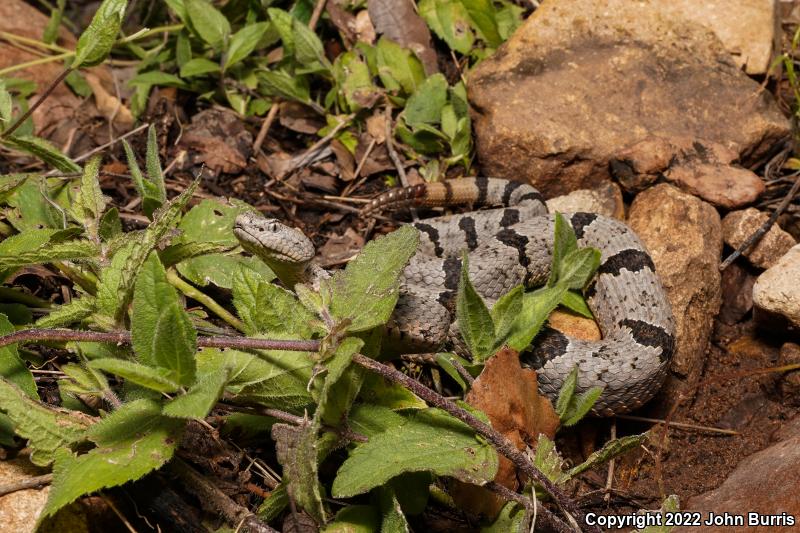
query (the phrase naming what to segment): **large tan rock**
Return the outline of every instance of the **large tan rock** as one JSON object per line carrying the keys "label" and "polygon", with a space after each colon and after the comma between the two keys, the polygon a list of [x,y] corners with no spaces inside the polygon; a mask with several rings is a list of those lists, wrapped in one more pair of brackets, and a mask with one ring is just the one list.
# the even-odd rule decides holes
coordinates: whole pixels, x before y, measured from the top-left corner
{"label": "large tan rock", "polygon": [[660,184],[638,195],[631,206],[628,223],[643,241],[650,252],[658,274],[664,286],[676,320],[677,332],[677,344],[671,367],[672,373],[660,395],[666,409],[683,393],[693,388],[701,374],[706,350],[712,330],[713,320],[719,309],[721,301],[719,262],[722,246],[721,225],[718,213],[712,206],[667,184]]}
{"label": "large tan rock", "polygon": [[564,213],[584,212],[596,213],[622,220],[625,214],[625,207],[620,187],[615,183],[609,181],[601,184],[591,189],[582,189],[546,200],[547,209],[551,213],[559,212]]}
{"label": "large tan rock", "polygon": [[665,9],[670,3],[656,0],[547,0],[493,57],[482,62],[470,75],[469,90],[477,139],[476,145],[480,164],[487,175],[528,180],[548,197],[595,185],[610,177],[609,165],[626,148],[649,138],[663,138],[669,147],[672,138],[702,140],[720,144],[743,157],[743,164],[761,157],[778,140],[789,134],[789,122],[780,112],[771,96],[740,71],[712,32]]}
{"label": "large tan rock", "polygon": [[796,245],[791,249],[772,266],[758,277],[753,288],[754,315],[758,322],[772,329],[790,328],[796,331],[800,330],[800,245]]}
{"label": "large tan rock", "polygon": [[[770,268],[796,244],[795,239],[777,225],[773,225],[754,246],[751,246],[742,253],[753,265],[762,268]],[[769,215],[754,208],[749,208],[744,210],[734,211],[726,215],[722,221],[723,234],[724,242],[733,248],[737,248],[745,242],[769,219]]]}

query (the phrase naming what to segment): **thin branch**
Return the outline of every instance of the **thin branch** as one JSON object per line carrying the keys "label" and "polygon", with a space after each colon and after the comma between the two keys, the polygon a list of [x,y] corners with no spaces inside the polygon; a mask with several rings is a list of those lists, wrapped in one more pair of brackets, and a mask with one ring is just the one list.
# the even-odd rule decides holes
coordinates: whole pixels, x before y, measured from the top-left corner
{"label": "thin branch", "polygon": [[50,84],[45,90],[22,116],[21,116],[7,129],[0,134],[0,138],[4,138],[8,137],[21,126],[24,122],[44,101],[52,92],[73,70],[70,66],[63,70]]}
{"label": "thin branch", "polygon": [[259,152],[273,122],[277,115],[280,101],[274,98],[271,107],[261,126],[253,145],[253,157],[258,157]]}
{"label": "thin branch", "polygon": [[[357,353],[353,358],[353,362],[369,370],[379,374],[390,381],[400,384],[433,405],[444,410],[468,425],[479,434],[491,442],[498,451],[510,460],[520,470],[526,474],[541,486],[568,515],[568,517],[586,523],[583,511],[578,508],[576,504],[540,471],[536,468],[525,454],[519,451],[513,443],[504,436],[466,410],[408,376],[391,367]],[[589,531],[601,532],[598,528],[586,526]]]}
{"label": "thin branch", "polygon": [[666,424],[667,427],[673,427],[677,428],[712,432],[727,435],[738,435],[738,431],[707,426],[698,425],[687,423],[668,421],[660,419],[629,415],[623,415],[617,414],[617,418],[650,423],[657,424]]}
{"label": "thin branch", "polygon": [[760,227],[720,264],[719,269],[721,271],[725,270],[729,265],[763,237],[777,220],[780,215],[788,206],[800,188],[800,172],[795,172],[795,182],[789,191],[767,221]]}
{"label": "thin branch", "polygon": [[51,473],[29,478],[3,485],[0,485],[0,497],[18,491],[32,489],[37,489],[49,484],[52,483],[53,475],[54,474]]}
{"label": "thin branch", "polygon": [[[56,341],[64,342],[69,341],[100,342],[131,344],[131,335],[129,331],[99,332],[80,330],[56,329],[35,329],[31,328],[0,336],[0,348],[14,343]],[[276,340],[245,337],[213,336],[199,336],[197,340],[197,347],[208,347],[241,349],[315,352],[319,350],[320,341],[314,340]]]}

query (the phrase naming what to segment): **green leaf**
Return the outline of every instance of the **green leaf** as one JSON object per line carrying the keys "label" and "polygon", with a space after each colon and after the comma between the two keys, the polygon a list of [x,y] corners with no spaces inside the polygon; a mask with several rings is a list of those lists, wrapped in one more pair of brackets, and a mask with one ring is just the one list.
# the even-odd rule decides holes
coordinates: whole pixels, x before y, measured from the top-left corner
{"label": "green leaf", "polygon": [[562,467],[565,462],[557,450],[553,441],[543,434],[539,434],[536,448],[533,460],[534,466],[546,476],[553,483],[559,485],[564,483],[570,479],[570,475],[564,472]]}
{"label": "green leaf", "polygon": [[216,372],[204,375],[185,393],[175,398],[166,404],[163,409],[163,414],[170,417],[185,418],[204,418],[211,410],[222,395],[225,386],[230,376],[230,370],[222,372]]}
{"label": "green leaf", "polygon": [[364,493],[387,482],[392,478],[406,472],[430,471],[437,475],[453,477],[467,483],[482,485],[494,478],[498,467],[497,453],[491,446],[478,438],[470,427],[438,409],[431,408],[417,413],[403,425],[390,428],[384,432],[370,437],[368,442],[358,445],[340,468],[333,483],[332,492],[334,497],[349,497]]}
{"label": "green leaf", "polygon": [[571,370],[561,387],[555,407],[555,411],[562,420],[564,418],[570,405],[574,400],[575,391],[577,383],[578,371],[577,366]]}
{"label": "green leaf", "polygon": [[189,21],[193,30],[199,35],[201,39],[214,48],[220,49],[231,32],[230,24],[225,16],[206,0],[185,0],[185,6]]}
{"label": "green leaf", "polygon": [[566,221],[561,213],[556,212],[554,216],[554,238],[553,255],[550,274],[547,284],[548,288],[554,286],[562,267],[563,258],[572,252],[578,249],[577,242],[577,238],[573,229]]}
{"label": "green leaf", "polygon": [[442,110],[447,101],[448,85],[444,76],[440,73],[436,73],[425,80],[407,101],[403,116],[407,124],[413,127],[421,123],[432,124],[439,124],[441,120]]}
{"label": "green leaf", "polygon": [[[28,396],[35,400],[39,400],[36,384],[30,371],[19,356],[18,351],[18,344],[14,343],[0,348],[0,376],[18,387]],[[15,328],[4,314],[0,314],[0,335],[6,335],[14,332]],[[0,409],[3,407],[0,402]]]}
{"label": "green leaf", "polygon": [[561,285],[550,288],[542,288],[531,293],[524,293],[523,298],[522,308],[517,320],[511,329],[511,334],[505,343],[514,350],[520,351],[528,347],[538,333],[550,314],[558,305],[567,289]]}
{"label": "green leaf", "polygon": [[491,525],[481,529],[481,533],[502,533],[519,532],[524,531],[523,526],[525,525],[526,515],[525,510],[522,506],[515,502],[508,502],[503,507],[500,513]]}
{"label": "green leaf", "polygon": [[131,325],[132,344],[134,351],[143,364],[170,370],[169,379],[183,385],[191,385],[195,380],[195,371],[196,333],[176,291],[167,280],[165,271],[156,254],[152,254],[144,264],[137,278],[134,292]]}
{"label": "green leaf", "polygon": [[293,18],[291,14],[281,9],[270,7],[267,11],[269,18],[272,22],[282,41],[285,57],[294,57],[295,43],[293,28]]}
{"label": "green leaf", "polygon": [[324,376],[324,381],[317,400],[317,410],[314,417],[315,422],[337,427],[344,421],[363,381],[364,368],[351,366],[352,357],[360,351],[365,344],[363,340],[356,337],[346,337],[337,347],[334,353],[325,363],[326,372]]}
{"label": "green leaf", "polygon": [[204,74],[220,72],[220,64],[203,57],[198,57],[190,60],[181,66],[180,75],[183,78],[187,78],[204,75]]}
{"label": "green leaf", "polygon": [[462,3],[458,0],[421,0],[418,5],[419,13],[436,35],[446,42],[449,48],[465,55],[469,54],[473,48],[475,36],[470,24],[470,20]]}
{"label": "green leaf", "polygon": [[495,10],[490,0],[460,0],[467,12],[474,26],[490,47],[497,48],[503,41],[500,35],[495,17]]}
{"label": "green leaf", "polygon": [[461,388],[463,392],[467,391],[469,387],[454,365],[452,361],[461,359],[456,354],[452,353],[436,353],[436,361],[440,368],[446,372]]}
{"label": "green leaf", "polygon": [[419,235],[416,229],[410,226],[403,226],[397,230],[368,243],[357,257],[342,271],[337,271],[325,285],[330,290],[331,300],[330,308],[332,316],[337,320],[350,320],[347,330],[352,332],[365,331],[386,323],[396,305],[399,293],[399,278],[410,257],[415,253],[419,240]]}
{"label": "green leaf", "polygon": [[368,373],[365,377],[364,381],[359,392],[359,399],[365,402],[395,410],[408,409],[419,409],[427,407],[427,404],[420,398],[406,388],[396,383],[387,380],[381,376],[375,373]]}
{"label": "green leaf", "polygon": [[101,161],[101,156],[95,156],[87,162],[81,179],[79,191],[70,208],[72,214],[84,227],[90,238],[95,241],[99,241],[99,222],[105,208],[106,204],[100,188],[98,179]]}
{"label": "green leaf", "polygon": [[110,53],[120,29],[127,5],[127,0],[104,0],[97,10],[90,24],[78,39],[75,58],[72,64],[73,69],[88,67],[100,64]]}
{"label": "green leaf", "polygon": [[176,392],[181,386],[171,378],[171,373],[168,369],[149,366],[122,359],[109,358],[93,359],[88,364],[89,368],[100,370],[117,375],[131,382],[143,387],[160,392]]}
{"label": "green leaf", "polygon": [[647,433],[631,435],[609,441],[600,449],[591,454],[583,463],[574,467],[568,471],[567,475],[571,478],[589,469],[604,463],[634,448],[638,448],[647,441]]}
{"label": "green leaf", "polygon": [[490,314],[495,330],[495,338],[493,346],[493,351],[503,346],[508,338],[512,335],[513,329],[517,323],[517,319],[522,309],[524,294],[524,287],[519,285],[501,297],[492,307]]}
{"label": "green leaf", "polygon": [[178,226],[182,234],[178,242],[212,242],[224,244],[230,246],[238,246],[238,241],[233,234],[233,227],[236,216],[244,211],[243,207],[227,205],[219,200],[204,199],[198,204],[191,208],[184,216]]}
{"label": "green leaf", "polygon": [[102,240],[107,242],[122,236],[122,226],[119,211],[116,207],[112,207],[102,215],[99,225],[99,235]]}
{"label": "green leaf", "polygon": [[33,463],[40,466],[45,466],[52,462],[54,454],[56,450],[81,439],[89,423],[86,417],[63,409],[48,407],[33,399],[16,385],[0,377],[0,411],[5,412],[8,417],[14,424],[16,433],[21,437],[29,440],[29,446],[34,450],[30,458]]}
{"label": "green leaf", "polygon": [[42,316],[36,323],[37,328],[55,328],[68,326],[85,319],[92,315],[96,310],[96,299],[87,295],[83,295],[82,297],[73,299],[71,302],[59,306],[54,309],[47,315]]}
{"label": "green leaf", "polygon": [[160,403],[148,400],[138,400],[125,404],[90,429],[89,435],[99,446],[82,455],[76,455],[65,449],[58,450],[53,471],[53,482],[42,516],[48,516],[83,495],[103,488],[117,486],[139,478],[165,464],[173,455],[179,443],[180,432],[185,422],[160,416]]}
{"label": "green leaf", "polygon": [[269,70],[259,72],[259,79],[267,94],[297,101],[302,103],[306,103],[310,102],[310,93],[307,80],[302,76],[294,76],[283,70]]}
{"label": "green leaf", "polygon": [[64,242],[50,242],[38,248],[31,250],[20,251],[13,255],[0,252],[0,270],[13,269],[28,265],[49,263],[54,261],[87,259],[99,256],[100,251],[97,243],[86,240],[73,240]]}
{"label": "green leaf", "polygon": [[58,31],[61,24],[66,2],[65,0],[58,0],[56,6],[52,8],[50,17],[43,33],[42,42],[49,44],[53,44],[58,36]]}
{"label": "green leaf", "polygon": [[[264,34],[270,26],[270,22],[261,22],[247,25],[246,25],[231,37],[230,41],[223,65],[223,71],[240,62],[246,58],[255,50]],[[180,75],[184,76],[182,67]]]}
{"label": "green leaf", "polygon": [[373,506],[365,505],[350,505],[339,510],[332,521],[322,529],[323,533],[373,533],[382,530],[377,510]]}
{"label": "green leaf", "polygon": [[321,65],[328,70],[331,66],[325,55],[324,48],[319,38],[308,26],[297,19],[293,17],[292,22],[292,28],[294,43],[294,56],[299,63],[304,66],[312,66],[316,63]]}
{"label": "green leaf", "polygon": [[599,266],[600,262],[600,251],[594,248],[584,248],[570,252],[563,258],[558,275],[558,284],[562,284],[571,289],[582,289],[592,277]]}
{"label": "green leaf", "polygon": [[374,104],[376,99],[380,93],[380,89],[375,86],[372,80],[372,76],[366,63],[360,59],[354,51],[349,51],[339,55],[336,59],[332,68],[337,84],[332,91],[344,98],[343,106],[350,111],[354,112]]}
{"label": "green leaf", "polygon": [[294,294],[272,283],[250,268],[240,265],[234,276],[233,285],[233,303],[238,315],[246,325],[248,335],[267,334],[272,338],[291,339],[308,339],[316,329],[312,325],[319,320],[301,304]]}
{"label": "green leaf", "polygon": [[603,387],[592,387],[584,392],[576,398],[574,397],[574,403],[571,403],[562,420],[562,424],[567,427],[573,426],[587,415],[603,392]]}
{"label": "green leaf", "polygon": [[403,48],[399,45],[385,37],[381,37],[376,46],[376,59],[378,74],[384,87],[390,91],[401,92],[407,95],[412,95],[423,82],[425,78],[424,70],[421,62],[411,51]]}
{"label": "green leaf", "polygon": [[153,184],[158,192],[158,198],[162,204],[167,201],[166,188],[159,158],[159,150],[156,129],[152,123],[148,129],[148,136],[146,150],[146,166],[148,181]]}
{"label": "green leaf", "polygon": [[283,468],[283,479],[287,484],[287,490],[293,501],[312,516],[319,523],[326,523],[326,513],[323,503],[322,496],[323,490],[318,479],[318,452],[317,427],[309,421],[301,425],[296,426],[285,424],[274,424],[272,430],[272,437],[276,444],[276,454],[279,462]]}
{"label": "green leaf", "polygon": [[182,79],[175,75],[169,73],[156,70],[140,73],[135,76],[128,81],[128,84],[133,87],[147,87],[149,93],[149,87],[154,85],[178,87],[179,88],[188,88],[188,85]]}
{"label": "green leaf", "polygon": [[461,272],[456,301],[456,314],[460,333],[474,358],[481,361],[491,354],[495,339],[495,326],[488,308],[481,297],[474,288],[469,278],[468,256],[465,252],[462,258]]}
{"label": "green leaf", "polygon": [[562,298],[561,305],[562,305],[571,311],[584,317],[592,319],[594,317],[585,300],[580,294],[574,291],[567,291]]}
{"label": "green leaf", "polygon": [[381,533],[410,533],[411,530],[398,500],[393,489],[388,486],[378,489],[379,498],[382,514],[381,529]]}
{"label": "green leaf", "polygon": [[281,481],[279,485],[269,493],[267,497],[262,503],[258,509],[257,513],[264,522],[270,522],[279,516],[289,504],[289,499],[285,481]]}
{"label": "green leaf", "polygon": [[240,267],[257,272],[265,279],[274,279],[275,275],[265,263],[256,257],[245,257],[239,254],[229,255],[218,253],[214,253],[186,259],[177,265],[178,272],[194,284],[201,287],[213,284],[220,288],[229,289],[233,288],[234,276]]}
{"label": "green leaf", "polygon": [[47,164],[62,172],[67,173],[80,172],[81,168],[59,150],[46,140],[36,137],[24,135],[1,138],[0,142],[9,147],[26,153],[32,155]]}
{"label": "green leaf", "polygon": [[0,78],[0,121],[4,122],[8,122],[11,120],[13,111],[13,103],[11,95],[7,89],[4,81]]}

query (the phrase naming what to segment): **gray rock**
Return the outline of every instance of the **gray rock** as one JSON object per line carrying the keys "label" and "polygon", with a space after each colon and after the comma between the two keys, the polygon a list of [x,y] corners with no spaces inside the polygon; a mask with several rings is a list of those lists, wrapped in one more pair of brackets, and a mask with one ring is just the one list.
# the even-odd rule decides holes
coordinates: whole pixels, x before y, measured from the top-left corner
{"label": "gray rock", "polygon": [[543,3],[506,44],[472,71],[469,82],[479,161],[485,174],[529,181],[548,197],[595,185],[611,177],[609,166],[627,148],[654,136],[666,139],[666,145],[679,144],[671,139],[697,139],[723,145],[736,154],[745,154],[743,164],[762,158],[775,142],[789,134],[790,128],[771,96],[737,68],[714,34],[703,27],[676,17],[666,7],[670,2],[630,0],[562,0]]}
{"label": "gray rock", "polygon": [[[765,235],[753,246],[744,251],[743,255],[755,266],[762,268],[770,268],[796,244],[795,239],[788,233],[784,231],[777,225],[773,225]],[[754,208],[749,208],[744,210],[734,211],[725,216],[722,222],[723,236],[725,243],[733,248],[737,248],[742,244],[769,219],[769,215]]]}
{"label": "gray rock", "polygon": [[722,245],[720,217],[712,206],[667,184],[660,184],[638,195],[631,206],[628,223],[641,238],[650,252],[671,304],[677,327],[677,346],[671,367],[672,373],[658,397],[663,401],[659,404],[666,411],[675,402],[681,393],[692,390],[702,371],[706,349],[712,332],[713,318],[718,312],[721,303],[720,276],[718,266]]}
{"label": "gray rock", "polygon": [[625,214],[625,208],[620,187],[613,182],[607,181],[592,189],[582,189],[574,191],[568,194],[552,198],[546,201],[549,212],[559,212],[563,213],[580,212],[596,213],[622,220]]}
{"label": "gray rock", "polygon": [[792,248],[771,267],[759,276],[753,288],[754,316],[760,324],[771,329],[781,329],[786,328],[797,331],[800,327],[800,244]]}

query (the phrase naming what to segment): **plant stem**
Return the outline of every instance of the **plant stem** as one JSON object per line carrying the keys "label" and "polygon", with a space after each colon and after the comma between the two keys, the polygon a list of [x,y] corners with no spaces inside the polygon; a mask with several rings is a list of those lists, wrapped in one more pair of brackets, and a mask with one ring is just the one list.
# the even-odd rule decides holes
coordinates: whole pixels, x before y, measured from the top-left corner
{"label": "plant stem", "polygon": [[51,55],[32,60],[7,67],[0,70],[0,76],[6,75],[17,71],[26,69],[26,68],[48,63],[62,60],[75,55],[75,52],[66,52],[55,55]]}
{"label": "plant stem", "polygon": [[39,308],[48,308],[52,306],[52,302],[40,298],[34,295],[26,293],[7,287],[0,287],[0,301],[7,302],[21,303],[30,307]]}
{"label": "plant stem", "polygon": [[[391,367],[357,353],[353,358],[353,362],[367,369],[377,373],[389,380],[403,386],[433,405],[444,410],[468,425],[478,433],[492,443],[497,450],[506,457],[520,470],[525,473],[544,488],[572,521],[580,520],[585,524],[585,516],[575,503],[541,472],[533,464],[525,454],[519,451],[513,443],[504,436],[466,410],[408,376]],[[587,530],[600,532],[599,528],[592,528],[587,525]]]}
{"label": "plant stem", "polygon": [[167,271],[167,279],[169,283],[179,290],[186,296],[195,300],[203,305],[231,326],[241,332],[245,332],[246,328],[245,324],[219,304],[215,300],[181,278],[172,268]]}
{"label": "plant stem", "polygon": [[24,122],[44,101],[61,82],[73,71],[72,67],[67,67],[56,77],[39,97],[22,116],[17,119],[11,126],[0,134],[0,139],[10,136],[13,132],[21,126]]}
{"label": "plant stem", "polygon": [[[80,330],[58,329],[41,329],[31,328],[0,336],[0,348],[14,343],[56,341],[62,341],[105,342],[123,344],[131,344],[131,335],[129,331],[99,332]],[[314,340],[276,340],[247,337],[201,336],[197,338],[197,347],[205,347],[228,348],[250,350],[272,350],[310,352],[319,351],[320,341]]]}
{"label": "plant stem", "polygon": [[0,38],[12,42],[16,42],[26,44],[35,47],[62,53],[67,52],[75,53],[65,48],[55,44],[49,44],[42,41],[4,31],[0,31]]}

